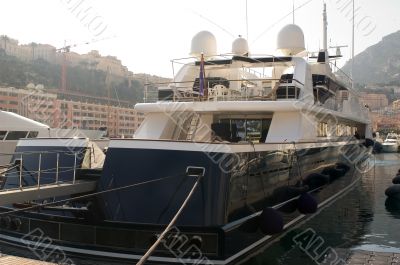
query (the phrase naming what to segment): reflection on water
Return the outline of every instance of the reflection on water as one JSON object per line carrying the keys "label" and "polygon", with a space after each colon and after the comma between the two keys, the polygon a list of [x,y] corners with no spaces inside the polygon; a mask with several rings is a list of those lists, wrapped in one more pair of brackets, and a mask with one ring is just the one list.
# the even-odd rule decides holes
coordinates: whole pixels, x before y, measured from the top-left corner
{"label": "reflection on water", "polygon": [[317,264],[313,259],[298,247],[292,239],[309,228],[315,230],[316,236],[323,238],[323,245],[318,249],[320,254],[328,247],[332,247],[340,257],[346,255],[349,249],[356,249],[372,251],[400,252],[400,227],[399,223],[400,215],[400,201],[389,199],[385,196],[385,189],[391,185],[392,180],[400,166],[400,154],[378,154],[376,158],[376,168],[365,174],[358,186],[313,218],[297,227],[257,256],[250,259],[245,265],[280,265]]}

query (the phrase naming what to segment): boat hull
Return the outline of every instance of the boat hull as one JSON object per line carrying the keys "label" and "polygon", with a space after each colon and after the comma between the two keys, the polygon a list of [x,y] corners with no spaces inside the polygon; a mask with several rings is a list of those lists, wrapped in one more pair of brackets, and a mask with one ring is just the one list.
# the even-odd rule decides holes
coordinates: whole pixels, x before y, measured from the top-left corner
{"label": "boat hull", "polygon": [[[115,182],[115,177],[122,173],[133,172],[137,175],[147,172],[147,177],[153,178],[168,175],[172,172],[180,172],[189,165],[206,167],[206,171],[201,189],[197,190],[175,227],[167,236],[167,240],[150,257],[149,264],[179,264],[183,262],[187,264],[234,264],[249,257],[272,242],[295,225],[314,214],[301,214],[296,205],[289,205],[297,200],[299,194],[288,194],[280,192],[293,187],[339,162],[343,163],[343,148],[354,148],[360,143],[298,149],[293,154],[293,147],[279,150],[267,150],[257,151],[265,146],[254,147],[253,153],[248,151],[230,153],[226,150],[222,153],[198,151],[180,147],[178,142],[172,150],[154,149],[142,149],[143,143],[139,144],[138,148],[131,148],[129,142],[125,142],[126,149],[111,145],[99,187],[100,192],[105,186],[109,188],[147,179],[135,179],[131,173]],[[89,213],[77,215],[43,210],[39,213],[27,212],[15,214],[2,214],[0,222],[0,237],[3,241],[43,253],[60,252],[66,257],[84,257],[88,259],[117,260],[133,262],[138,260],[157,238],[173,215],[180,204],[169,207],[171,195],[178,203],[182,201],[193,183],[193,178],[184,183],[169,179],[161,184],[150,185],[142,189],[109,194],[98,197],[97,211],[101,211],[104,219],[97,218]],[[353,187],[359,179],[358,165],[352,165],[345,173],[338,176],[332,176],[328,182],[319,185],[311,182],[309,192],[316,200],[319,208],[324,207]],[[268,235],[262,233],[259,227],[259,217],[264,207],[272,207],[282,216],[284,223],[284,230],[276,234]],[[220,157],[228,153],[238,155],[239,161],[232,172],[224,170],[209,157]],[[13,223],[22,223],[17,228],[7,223],[5,217]],[[292,160],[295,153],[299,162]],[[144,146],[152,146],[147,141]],[[178,193],[176,187],[181,183]],[[150,221],[145,223],[145,218]],[[158,222],[154,221],[157,216]]]}

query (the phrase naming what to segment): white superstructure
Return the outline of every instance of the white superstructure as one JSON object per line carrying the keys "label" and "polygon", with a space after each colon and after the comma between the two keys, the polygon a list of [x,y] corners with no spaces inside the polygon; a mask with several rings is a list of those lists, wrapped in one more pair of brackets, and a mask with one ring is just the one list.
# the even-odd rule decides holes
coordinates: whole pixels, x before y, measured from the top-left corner
{"label": "white superstructure", "polygon": [[50,127],[46,125],[24,117],[14,113],[5,111],[0,111],[0,165],[4,165],[9,163],[17,143],[20,138],[26,138],[49,137],[50,131]]}
{"label": "white superstructure", "polygon": [[[170,84],[158,88],[157,97],[153,103],[136,104],[136,110],[147,114],[145,120],[135,134],[135,138],[141,139],[204,142],[214,142],[213,127],[217,127],[219,123],[230,123],[230,128],[221,129],[238,143],[259,140],[264,143],[289,142],[330,142],[340,141],[345,137],[354,136],[359,139],[372,138],[368,109],[358,102],[358,94],[351,89],[350,81],[344,82],[331,70],[336,66],[331,62],[339,56],[329,56],[327,45],[314,57],[309,57],[305,49],[303,32],[299,26],[291,24],[284,27],[278,34],[277,49],[283,56],[250,56],[246,40],[240,37],[233,42],[232,53],[224,55],[216,55],[216,38],[209,31],[202,31],[194,36],[191,45],[192,62],[185,62],[186,58],[178,61],[183,65]],[[324,10],[324,38],[327,38],[327,23],[326,10]],[[247,121],[252,121],[256,128],[247,133]],[[201,77],[200,71],[204,71],[204,77]],[[222,135],[223,140],[230,137]]]}

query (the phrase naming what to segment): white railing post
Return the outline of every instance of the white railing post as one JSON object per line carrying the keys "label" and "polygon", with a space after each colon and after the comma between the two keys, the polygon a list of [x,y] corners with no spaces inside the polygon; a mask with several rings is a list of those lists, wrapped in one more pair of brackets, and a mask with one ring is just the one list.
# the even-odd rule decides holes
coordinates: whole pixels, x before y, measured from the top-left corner
{"label": "white railing post", "polygon": [[75,151],[74,161],[74,165],[73,180],[73,184],[75,184],[76,176],[76,170],[77,158],[77,154]]}
{"label": "white railing post", "polygon": [[38,172],[38,178],[37,183],[38,189],[40,189],[40,185],[41,169],[42,155],[40,152],[39,157]]}
{"label": "white railing post", "polygon": [[19,186],[22,191],[23,185],[22,187],[22,182],[23,166],[23,154],[21,154],[20,162],[19,171],[20,171],[19,174]]}
{"label": "white railing post", "polygon": [[59,182],[59,153],[57,153],[56,169],[56,184],[60,183]]}

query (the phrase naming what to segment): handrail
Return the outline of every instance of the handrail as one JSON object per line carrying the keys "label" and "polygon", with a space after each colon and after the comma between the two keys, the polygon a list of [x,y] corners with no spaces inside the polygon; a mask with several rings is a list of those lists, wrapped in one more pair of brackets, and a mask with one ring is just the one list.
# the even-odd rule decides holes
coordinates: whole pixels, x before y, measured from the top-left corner
{"label": "handrail", "polygon": [[[227,79],[223,81],[227,81],[232,82],[249,81],[279,81],[282,79],[272,78],[243,78],[241,79]],[[188,81],[172,81],[172,80],[168,82],[156,82],[146,83],[143,85],[162,85],[179,84],[194,83],[194,80]],[[293,79],[289,79],[304,86],[304,83],[303,83],[298,80],[294,78]],[[208,77],[204,78],[207,79],[207,78]]]}
{"label": "handrail", "polygon": [[[199,91],[193,90],[193,85],[188,86],[188,84],[194,84],[195,80],[187,81],[176,81],[152,83],[152,86],[156,88],[157,86],[168,85],[166,91],[171,91],[171,94],[167,95],[165,99],[159,98],[158,91],[163,91],[158,88],[151,91],[147,89],[145,91],[145,96],[146,102],[168,101],[179,102],[208,101],[251,101],[258,100],[265,101],[276,100],[277,98],[274,92],[280,86],[287,86],[291,85],[295,87],[296,92],[294,97],[288,95],[278,99],[296,99],[298,90],[304,87],[304,83],[294,78],[285,80],[274,78],[242,78],[240,79],[227,79],[222,81],[227,82],[254,82],[254,87],[243,86],[243,84],[238,87],[239,89],[226,88],[227,94],[224,95],[208,94],[201,96]],[[268,87],[263,87],[262,83],[266,81],[271,83],[275,81],[275,85]],[[206,87],[205,91],[213,91],[213,87]],[[150,83],[145,84],[149,85]]]}
{"label": "handrail", "polygon": [[[78,161],[78,154],[82,152],[79,151],[77,152],[73,152],[74,156],[74,163],[73,167],[60,167],[60,153],[56,153],[56,167],[54,168],[42,169],[42,160],[43,158],[42,153],[39,153],[38,160],[38,170],[33,171],[25,170],[24,165],[24,156],[22,152],[19,157],[14,164],[15,168],[18,167],[18,175],[14,177],[18,177],[18,185],[21,192],[24,188],[23,181],[25,177],[30,176],[37,179],[37,189],[40,189],[43,184],[41,182],[42,179],[49,180],[49,177],[43,177],[42,173],[47,174],[51,173],[55,173],[55,181],[45,184],[60,184],[59,175],[61,173],[70,172],[72,171],[73,176],[72,180],[72,184],[76,184],[77,169],[83,169],[77,165]],[[36,185],[25,186],[25,188],[31,188]],[[7,178],[12,177],[10,173],[6,174]],[[31,154],[24,154],[27,155]]]}

